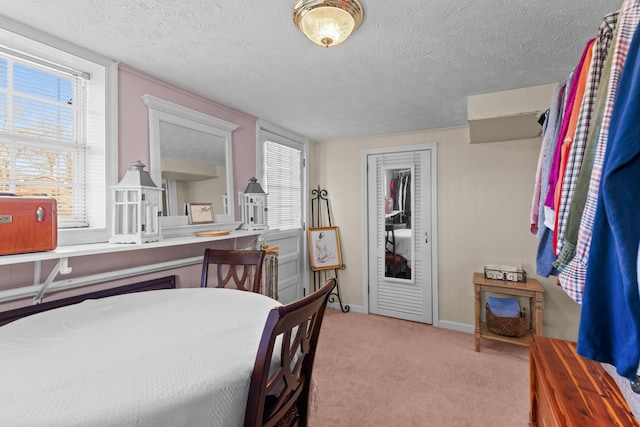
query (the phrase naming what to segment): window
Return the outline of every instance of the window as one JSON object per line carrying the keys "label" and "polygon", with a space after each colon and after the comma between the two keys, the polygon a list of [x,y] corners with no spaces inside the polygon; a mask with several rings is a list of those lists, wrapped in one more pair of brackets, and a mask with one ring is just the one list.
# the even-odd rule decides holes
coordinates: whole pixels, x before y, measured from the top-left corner
{"label": "window", "polygon": [[302,153],[300,149],[291,147],[268,139],[264,144],[265,182],[265,190],[268,194],[267,201],[268,225],[270,229],[278,229],[282,230],[297,229],[302,228],[302,181]]}
{"label": "window", "polygon": [[85,127],[86,118],[85,89],[86,79],[79,75],[68,74],[53,68],[44,67],[32,62],[21,60],[15,56],[0,51],[0,132],[0,190],[23,196],[48,196],[56,198],[58,205],[58,217],[59,227],[88,226],[85,192],[86,173],[85,162],[87,149]]}
{"label": "window", "polygon": [[108,86],[109,76],[114,74],[111,62],[98,57],[98,61],[84,59],[74,54],[80,49],[69,48],[64,51],[51,47],[54,43],[43,43],[0,29],[0,89],[0,192],[9,192],[21,196],[48,196],[57,199],[58,211],[59,244],[86,243],[107,240],[107,215],[108,185],[113,185],[114,169],[117,165],[108,163],[114,146],[109,147],[107,135],[107,116],[109,96]]}

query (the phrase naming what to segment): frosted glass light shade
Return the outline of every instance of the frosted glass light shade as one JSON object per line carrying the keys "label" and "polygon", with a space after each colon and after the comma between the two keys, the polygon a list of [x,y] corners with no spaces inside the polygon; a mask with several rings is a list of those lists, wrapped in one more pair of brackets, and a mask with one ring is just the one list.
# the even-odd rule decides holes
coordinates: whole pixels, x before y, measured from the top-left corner
{"label": "frosted glass light shade", "polygon": [[296,25],[309,39],[320,46],[327,47],[338,45],[348,38],[353,31],[358,28],[362,20],[363,14],[360,3],[356,0],[328,0],[324,1],[310,0],[300,0],[294,7],[293,17]]}

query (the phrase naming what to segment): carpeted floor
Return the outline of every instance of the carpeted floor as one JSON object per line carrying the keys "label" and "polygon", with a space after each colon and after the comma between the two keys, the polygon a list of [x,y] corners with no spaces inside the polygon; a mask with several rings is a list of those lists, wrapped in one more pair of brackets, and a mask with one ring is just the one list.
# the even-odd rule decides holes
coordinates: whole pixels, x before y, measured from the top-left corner
{"label": "carpeted floor", "polygon": [[314,375],[318,388],[318,412],[311,412],[310,427],[341,426],[400,426],[451,427],[474,426],[509,427],[528,426],[529,398],[529,377],[528,348],[510,344],[481,340],[481,352],[474,352],[474,335],[386,317],[353,313],[342,313],[338,310],[327,309],[322,327],[314,369]]}

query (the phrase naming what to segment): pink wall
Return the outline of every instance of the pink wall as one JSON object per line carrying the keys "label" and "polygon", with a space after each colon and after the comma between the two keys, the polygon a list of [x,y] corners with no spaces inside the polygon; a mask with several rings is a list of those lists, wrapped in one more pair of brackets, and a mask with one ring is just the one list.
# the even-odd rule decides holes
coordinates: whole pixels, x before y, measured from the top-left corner
{"label": "pink wall", "polygon": [[[137,159],[149,166],[149,154],[148,109],[141,99],[143,95],[148,94],[239,125],[238,129],[233,132],[233,150],[234,194],[244,190],[250,178],[255,175],[256,167],[256,118],[235,110],[152,77],[128,66],[121,64],[119,68],[119,178],[123,176],[130,164]],[[236,219],[240,220],[240,211],[236,208]]]}
{"label": "pink wall", "polygon": [[[119,133],[118,159],[119,179],[123,176],[131,162],[139,160],[149,166],[148,123],[148,109],[140,97],[146,93],[190,108],[239,125],[238,129],[233,132],[233,162],[235,194],[245,189],[249,179],[256,173],[256,118],[184,90],[124,65],[119,65]],[[234,248],[234,240],[225,240],[219,242],[184,245],[166,248],[130,251],[120,253],[70,258],[71,274],[57,277],[55,281],[141,266],[202,255],[206,247]],[[174,274],[178,276],[177,287],[198,287],[201,267],[196,265],[187,267],[134,277],[45,296],[45,301],[56,299],[72,295]],[[33,284],[33,262],[0,267],[0,291]],[[0,311],[31,304],[31,299],[0,304]],[[42,263],[41,283],[45,280],[55,263],[48,261]],[[244,238],[235,243],[238,249],[256,245],[253,238]],[[236,219],[240,219],[240,211],[236,208]]]}

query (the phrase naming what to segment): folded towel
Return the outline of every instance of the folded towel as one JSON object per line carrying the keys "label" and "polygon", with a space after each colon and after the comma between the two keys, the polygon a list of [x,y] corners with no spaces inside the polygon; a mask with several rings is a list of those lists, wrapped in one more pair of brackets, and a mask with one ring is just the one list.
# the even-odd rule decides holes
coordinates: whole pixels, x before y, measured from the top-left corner
{"label": "folded towel", "polygon": [[491,312],[494,316],[503,317],[520,317],[521,313],[520,309],[519,304],[516,298],[501,298],[489,296],[488,301],[489,308]]}

